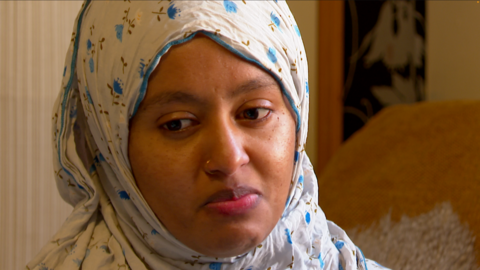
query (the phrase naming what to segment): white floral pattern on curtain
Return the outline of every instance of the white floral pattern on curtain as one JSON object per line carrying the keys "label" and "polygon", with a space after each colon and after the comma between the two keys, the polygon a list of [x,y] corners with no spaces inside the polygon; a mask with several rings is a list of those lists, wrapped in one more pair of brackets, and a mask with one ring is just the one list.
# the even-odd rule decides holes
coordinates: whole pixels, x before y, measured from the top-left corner
{"label": "white floral pattern on curtain", "polygon": [[404,0],[398,1],[389,0],[377,1],[354,1],[350,0],[346,6],[345,43],[345,67],[344,118],[344,139],[346,139],[365,124],[372,116],[385,107],[398,104],[408,104],[425,100],[424,76],[425,72],[425,2]]}

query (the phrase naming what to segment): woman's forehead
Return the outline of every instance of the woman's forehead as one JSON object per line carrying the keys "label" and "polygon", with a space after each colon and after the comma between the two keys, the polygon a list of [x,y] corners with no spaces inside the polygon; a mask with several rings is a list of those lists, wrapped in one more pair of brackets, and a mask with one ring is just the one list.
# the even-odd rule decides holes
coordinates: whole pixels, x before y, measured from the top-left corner
{"label": "woman's forehead", "polygon": [[227,69],[234,72],[239,77],[244,74],[235,71],[241,68],[245,72],[251,73],[260,74],[265,75],[265,80],[269,79],[274,82],[274,77],[265,71],[255,63],[247,61],[227,49],[213,40],[198,32],[193,39],[171,47],[168,52],[162,56],[159,63],[150,76],[149,80],[151,80],[161,71],[164,73],[179,73],[179,70],[184,72],[197,73],[208,71],[207,73],[212,73],[212,77],[218,77],[220,74],[214,74],[210,71],[223,71],[221,69]]}
{"label": "woman's forehead", "polygon": [[201,104],[206,102],[203,94],[213,90],[219,95],[227,99],[232,99],[256,91],[276,90],[280,93],[280,88],[275,78],[256,65],[238,57],[215,42],[206,37],[198,37],[184,44],[173,46],[169,52],[164,56],[149,78],[146,96],[141,105],[144,109],[152,104],[159,105],[176,102]]}

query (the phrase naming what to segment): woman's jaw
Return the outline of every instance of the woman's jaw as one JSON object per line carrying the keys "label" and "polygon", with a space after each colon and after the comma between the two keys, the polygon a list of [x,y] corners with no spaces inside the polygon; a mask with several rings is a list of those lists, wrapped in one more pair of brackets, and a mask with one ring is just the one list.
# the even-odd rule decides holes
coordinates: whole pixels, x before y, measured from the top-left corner
{"label": "woman's jaw", "polygon": [[202,254],[213,257],[228,257],[241,255],[257,246],[269,235],[282,215],[288,195],[293,170],[295,142],[295,121],[275,79],[258,66],[241,59],[206,37],[197,37],[186,43],[175,46],[165,55],[150,77],[146,95],[137,113],[131,120],[129,143],[129,158],[138,187],[154,213],[171,234],[188,247]]}

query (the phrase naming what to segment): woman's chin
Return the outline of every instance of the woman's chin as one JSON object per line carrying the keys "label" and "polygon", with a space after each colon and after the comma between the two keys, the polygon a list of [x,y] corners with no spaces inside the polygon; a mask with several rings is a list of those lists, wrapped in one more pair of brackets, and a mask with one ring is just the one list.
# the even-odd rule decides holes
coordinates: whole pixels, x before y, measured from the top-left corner
{"label": "woman's chin", "polygon": [[[277,213],[273,211],[271,205],[253,195],[252,198],[246,198],[244,202],[240,199],[234,202],[220,203],[215,203],[203,207],[193,215],[192,219],[188,221],[183,220],[170,223],[164,223],[165,227],[172,235],[189,248],[199,253],[209,257],[220,258],[240,256],[252,250],[265,240],[273,229],[281,216],[281,212]],[[174,220],[159,216],[159,220]]]}
{"label": "woman's chin", "polygon": [[203,239],[200,241],[201,247],[194,249],[205,255],[212,257],[232,257],[242,255],[252,250],[262,242],[269,234],[273,229],[276,223],[274,220],[276,219],[267,208],[265,204],[260,203],[258,206],[245,213],[235,215],[213,214],[207,210],[207,217],[208,221],[203,224],[208,226],[198,226],[198,236]]}
{"label": "woman's chin", "polygon": [[260,217],[254,216],[244,219],[238,218],[229,222],[211,222],[200,223],[194,234],[190,235],[189,239],[178,239],[192,249],[206,256],[219,258],[240,256],[252,250],[262,242],[269,234],[273,228],[264,220]]}

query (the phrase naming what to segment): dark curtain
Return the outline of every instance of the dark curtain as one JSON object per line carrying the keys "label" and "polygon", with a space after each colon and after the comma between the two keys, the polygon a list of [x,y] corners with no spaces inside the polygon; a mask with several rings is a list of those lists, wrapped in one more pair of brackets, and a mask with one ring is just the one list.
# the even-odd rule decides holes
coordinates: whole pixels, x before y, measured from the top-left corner
{"label": "dark curtain", "polygon": [[425,35],[424,19],[425,15],[425,1],[392,1],[347,1],[345,7],[345,78],[344,101],[344,139],[346,139],[363,126],[370,118],[384,107],[397,104],[418,102],[424,100],[424,77],[425,49],[424,45]]}

